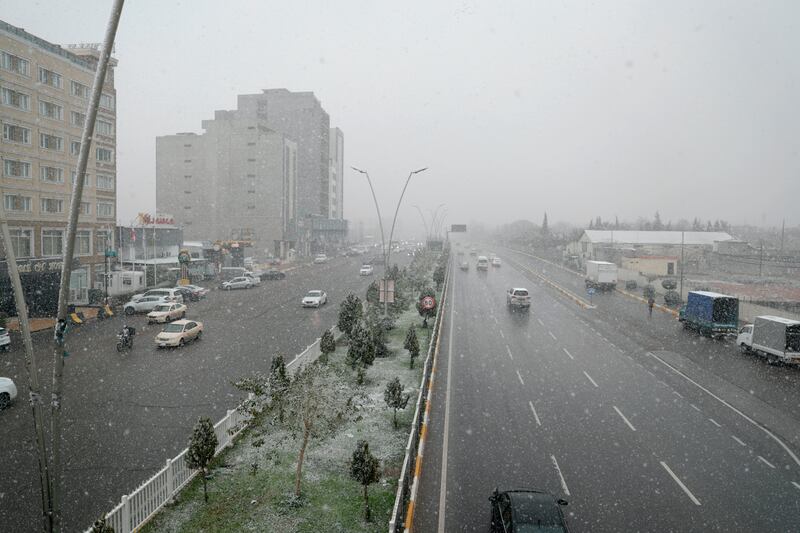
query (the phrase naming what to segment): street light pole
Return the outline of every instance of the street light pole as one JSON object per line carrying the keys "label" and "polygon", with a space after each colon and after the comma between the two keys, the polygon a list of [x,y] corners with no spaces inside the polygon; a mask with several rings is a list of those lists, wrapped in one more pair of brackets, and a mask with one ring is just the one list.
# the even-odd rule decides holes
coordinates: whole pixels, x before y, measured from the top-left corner
{"label": "street light pole", "polygon": [[426,219],[421,209],[417,204],[412,207],[416,208],[420,215],[425,229],[426,240],[428,240],[430,235]]}
{"label": "street light pole", "polygon": [[386,248],[384,232],[379,206],[371,180],[368,172],[351,166],[353,170],[366,176],[372,195],[378,218],[381,235],[382,245],[382,254],[384,261],[384,282],[385,284],[386,272]]}

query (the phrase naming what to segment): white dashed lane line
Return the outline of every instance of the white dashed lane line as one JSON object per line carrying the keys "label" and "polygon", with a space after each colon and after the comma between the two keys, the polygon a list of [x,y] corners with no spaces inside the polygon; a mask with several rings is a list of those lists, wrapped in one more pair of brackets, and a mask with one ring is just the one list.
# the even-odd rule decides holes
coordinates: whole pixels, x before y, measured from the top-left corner
{"label": "white dashed lane line", "polygon": [[693,494],[688,488],[669,467],[665,462],[661,461],[660,462],[661,465],[691,500],[695,505],[700,506],[701,503]]}
{"label": "white dashed lane line", "polygon": [[505,338],[505,336],[502,330],[498,330],[500,334],[500,335],[504,340]]}
{"label": "white dashed lane line", "polygon": [[721,424],[720,424],[713,419],[711,418],[707,419],[715,425],[715,426],[720,427],[721,427]]}
{"label": "white dashed lane line", "polygon": [[565,495],[570,497],[570,493],[568,488],[564,477],[561,471],[556,459],[554,455],[551,455],[551,459],[554,466],[558,475]]}
{"label": "white dashed lane line", "polygon": [[683,395],[682,394],[678,392],[673,390],[673,394],[677,395],[678,397],[683,398]]}
{"label": "white dashed lane line", "polygon": [[800,483],[798,483],[793,481],[791,482],[793,486],[799,490],[800,490]]}
{"label": "white dashed lane line", "polygon": [[599,388],[598,384],[594,381],[590,375],[585,371],[583,371],[584,374],[587,378],[594,386],[594,387]]}
{"label": "white dashed lane line", "polygon": [[690,406],[694,409],[699,412],[701,412],[700,408],[695,405],[690,403]]}
{"label": "white dashed lane line", "polygon": [[562,348],[565,353],[571,358],[569,359],[574,359],[573,355],[565,348]]}
{"label": "white dashed lane line", "polygon": [[517,369],[516,373],[519,380],[522,385],[524,385],[524,382],[522,377],[519,371]]}
{"label": "white dashed lane line", "polygon": [[537,425],[541,426],[542,425],[536,410],[532,402],[533,401],[529,401],[529,405],[532,412],[536,421]]}
{"label": "white dashed lane line", "polygon": [[544,325],[543,321],[539,318],[537,318],[538,323],[542,326],[544,326]]}
{"label": "white dashed lane line", "polygon": [[612,406],[613,408],[622,419],[625,423],[632,431],[636,431],[636,429],[630,422],[622,413],[616,406]]}
{"label": "white dashed lane line", "polygon": [[511,351],[508,345],[506,345],[506,348],[509,358],[513,360],[513,356]]}
{"label": "white dashed lane line", "polygon": [[736,442],[742,446],[746,446],[746,443],[737,437],[733,435],[731,435],[731,438],[736,441]]}
{"label": "white dashed lane line", "polygon": [[775,466],[768,461],[763,457],[759,455],[756,457],[761,461],[768,466],[773,469],[775,469]]}
{"label": "white dashed lane line", "polygon": [[551,337],[553,340],[557,340],[557,337],[550,331],[548,331],[548,333]]}

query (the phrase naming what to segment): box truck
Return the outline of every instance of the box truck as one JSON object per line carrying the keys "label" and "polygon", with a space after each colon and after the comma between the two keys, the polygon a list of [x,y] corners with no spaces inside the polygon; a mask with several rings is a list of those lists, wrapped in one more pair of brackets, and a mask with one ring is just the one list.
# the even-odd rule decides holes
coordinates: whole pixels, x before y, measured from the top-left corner
{"label": "box truck", "polygon": [[587,288],[598,288],[602,290],[615,290],[617,282],[617,265],[610,262],[590,260],[586,262],[586,274],[585,283]]}
{"label": "box truck", "polygon": [[687,296],[687,303],[680,308],[678,320],[683,323],[684,327],[694,329],[703,334],[714,336],[736,333],[738,329],[738,298],[718,293],[707,291],[690,291]]}
{"label": "box truck", "polygon": [[775,316],[757,316],[752,323],[741,328],[736,340],[736,344],[743,352],[751,352],[766,357],[769,363],[778,361],[786,363],[800,363],[800,321],[793,320]]}

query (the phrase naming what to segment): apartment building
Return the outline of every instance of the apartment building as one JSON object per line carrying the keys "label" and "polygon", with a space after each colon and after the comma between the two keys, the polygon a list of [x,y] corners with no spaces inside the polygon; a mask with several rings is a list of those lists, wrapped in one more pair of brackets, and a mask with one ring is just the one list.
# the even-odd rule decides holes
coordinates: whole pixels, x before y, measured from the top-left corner
{"label": "apartment building", "polygon": [[331,128],[329,138],[330,145],[329,150],[329,218],[339,220],[343,219],[343,189],[344,167],[344,139],[343,132],[338,128]]}
{"label": "apartment building", "polygon": [[[0,189],[11,232],[12,244],[18,258],[32,313],[46,315],[54,309],[52,294],[58,287],[71,192],[75,181],[80,141],[99,52],[98,45],[71,45],[65,48],[47,41],[0,20],[0,120],[2,124]],[[69,300],[74,303],[89,303],[89,288],[102,288],[105,250],[113,247],[116,218],[116,92],[114,86],[114,72],[117,62],[111,58],[100,102],[83,190]],[[8,294],[7,266],[4,260],[0,263],[0,293]],[[0,310],[5,310],[4,305],[0,300]]]}

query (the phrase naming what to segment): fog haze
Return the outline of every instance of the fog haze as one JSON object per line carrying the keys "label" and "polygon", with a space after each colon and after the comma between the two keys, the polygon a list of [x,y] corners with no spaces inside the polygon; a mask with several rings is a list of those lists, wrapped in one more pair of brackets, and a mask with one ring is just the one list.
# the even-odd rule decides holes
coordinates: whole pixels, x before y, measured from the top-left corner
{"label": "fog haze", "polygon": [[[290,3],[194,1],[174,4],[142,0],[125,4],[117,40],[119,222],[128,223],[137,212],[155,210],[155,136],[200,130],[201,120],[211,118],[215,109],[235,109],[237,95],[281,86],[293,91],[313,91],[345,137],[345,165],[369,170],[385,216],[392,211],[408,171],[427,166],[431,169],[412,180],[399,220],[409,229],[420,225],[414,203],[428,209],[447,202],[448,222],[484,221],[495,225],[524,217],[539,222],[546,210],[550,220],[584,224],[596,216],[633,220],[659,211],[663,220],[721,218],[736,224],[800,224],[796,202],[800,189],[800,109],[795,102],[800,86],[800,4],[793,2],[609,2],[600,4],[536,2],[473,3],[469,2],[308,2]],[[56,44],[102,41],[109,8],[108,2],[62,2],[2,1],[2,18]],[[350,220],[374,220],[374,208],[363,176],[347,170],[343,213]]]}

